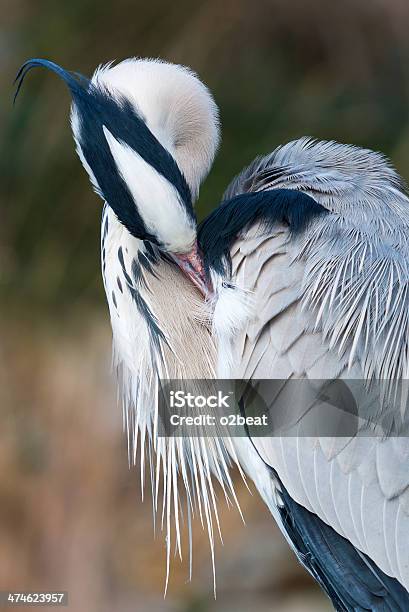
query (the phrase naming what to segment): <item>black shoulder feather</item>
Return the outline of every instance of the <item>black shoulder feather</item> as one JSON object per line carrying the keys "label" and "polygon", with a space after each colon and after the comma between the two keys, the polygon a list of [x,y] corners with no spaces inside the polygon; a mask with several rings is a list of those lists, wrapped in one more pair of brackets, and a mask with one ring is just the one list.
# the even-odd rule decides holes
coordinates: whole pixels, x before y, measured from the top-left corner
{"label": "black shoulder feather", "polygon": [[204,257],[205,265],[207,270],[213,269],[220,273],[226,273],[226,266],[230,269],[230,249],[234,241],[243,230],[250,227],[258,221],[267,232],[277,222],[287,223],[291,233],[295,234],[304,231],[310,222],[319,215],[325,214],[329,211],[307,194],[299,191],[287,189],[273,189],[257,192],[242,193],[222,202],[200,225],[198,231],[198,241]]}

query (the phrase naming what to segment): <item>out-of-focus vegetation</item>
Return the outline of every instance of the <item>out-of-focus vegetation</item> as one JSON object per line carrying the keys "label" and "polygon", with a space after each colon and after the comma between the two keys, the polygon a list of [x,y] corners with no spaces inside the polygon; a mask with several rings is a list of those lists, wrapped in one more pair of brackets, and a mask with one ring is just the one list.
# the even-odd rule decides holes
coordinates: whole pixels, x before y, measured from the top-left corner
{"label": "out-of-focus vegetation", "polygon": [[186,585],[187,564],[174,563],[169,598],[163,602],[164,554],[161,535],[153,542],[149,501],[139,502],[135,473],[127,471],[125,442],[121,434],[121,418],[109,369],[110,334],[99,271],[99,223],[101,207],[75,154],[68,123],[69,95],[56,76],[40,70],[31,72],[13,109],[11,83],[19,66],[30,57],[45,57],[89,76],[98,64],[135,55],[159,57],[191,66],[210,87],[221,110],[223,143],[211,174],[202,189],[197,211],[201,218],[217,204],[230,178],[255,156],[302,134],[354,143],[382,150],[391,157],[404,177],[409,177],[409,3],[405,0],[310,0],[151,1],[117,0],[113,3],[84,0],[57,1],[1,0],[0,75],[2,90],[0,101],[0,546],[0,588],[70,590],[70,610],[93,612],[139,610],[217,611],[244,610],[316,611],[330,608],[308,577],[297,567],[258,496],[250,497],[242,485],[240,497],[249,526],[243,527],[235,511],[221,510],[225,547],[217,552],[219,599],[214,603],[207,543],[199,528],[196,534],[196,563],[192,585]]}

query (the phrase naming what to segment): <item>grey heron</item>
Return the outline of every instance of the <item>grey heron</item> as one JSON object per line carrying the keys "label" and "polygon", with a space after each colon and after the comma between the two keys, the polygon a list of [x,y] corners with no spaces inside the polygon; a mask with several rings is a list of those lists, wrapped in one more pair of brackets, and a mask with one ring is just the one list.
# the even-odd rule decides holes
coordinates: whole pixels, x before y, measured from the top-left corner
{"label": "grey heron", "polygon": [[331,438],[291,437],[184,438],[157,435],[157,396],[161,378],[310,379],[366,379],[405,380],[409,373],[409,202],[402,180],[382,154],[353,146],[301,138],[256,159],[230,183],[220,204],[198,228],[193,205],[214,158],[219,142],[218,110],[210,92],[190,69],[156,60],[132,59],[99,67],[90,80],[44,59],[25,62],[17,76],[17,94],[25,76],[32,67],[42,66],[56,73],[67,84],[72,96],[71,123],[77,151],[94,188],[104,201],[102,224],[102,272],[112,325],[115,361],[119,370],[131,461],[135,461],[139,439],[142,476],[146,453],[151,467],[154,507],[158,509],[159,487],[163,490],[163,518],[167,534],[168,571],[171,542],[181,551],[179,487],[185,487],[188,518],[195,506],[208,530],[213,555],[214,532],[219,524],[213,478],[219,481],[227,498],[237,501],[230,469],[233,464],[251,478],[299,560],[320,584],[338,610],[409,610],[409,444],[406,437],[380,436]]}

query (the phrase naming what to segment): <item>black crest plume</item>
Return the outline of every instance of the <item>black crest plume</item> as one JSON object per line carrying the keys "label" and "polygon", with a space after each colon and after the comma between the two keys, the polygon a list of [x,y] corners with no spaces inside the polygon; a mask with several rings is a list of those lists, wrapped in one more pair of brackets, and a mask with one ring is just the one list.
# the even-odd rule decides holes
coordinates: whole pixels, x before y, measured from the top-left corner
{"label": "black crest plume", "polygon": [[156,238],[149,233],[137,211],[133,198],[117,167],[104,134],[104,126],[115,139],[134,150],[137,154],[175,187],[190,217],[195,219],[189,186],[171,154],[159,142],[128,100],[117,92],[113,92],[101,85],[96,86],[91,80],[80,74],[68,71],[51,61],[44,59],[30,59],[22,65],[15,79],[16,86],[15,102],[27,73],[34,67],[43,67],[57,74],[66,84],[70,91],[79,122],[78,146],[94,176],[96,183],[94,187],[101,197],[108,203],[131,234],[138,238],[157,242]]}

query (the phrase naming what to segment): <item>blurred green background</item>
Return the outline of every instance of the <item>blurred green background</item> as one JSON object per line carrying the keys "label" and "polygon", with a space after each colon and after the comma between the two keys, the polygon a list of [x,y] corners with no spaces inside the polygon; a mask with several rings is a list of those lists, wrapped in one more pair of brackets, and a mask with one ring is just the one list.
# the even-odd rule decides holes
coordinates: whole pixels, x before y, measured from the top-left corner
{"label": "blurred green background", "polygon": [[212,172],[202,189],[197,211],[201,218],[216,205],[230,178],[256,155],[303,134],[376,148],[388,154],[404,177],[409,177],[409,3],[405,0],[345,0],[341,2],[290,0],[129,1],[99,2],[88,0],[52,1],[0,0],[1,134],[0,235],[0,589],[69,589],[72,611],[139,610],[212,611],[249,610],[315,611],[331,609],[312,582],[298,567],[261,502],[242,487],[240,496],[248,523],[245,528],[234,510],[222,510],[225,547],[217,547],[218,599],[213,601],[210,562],[205,536],[197,526],[193,582],[187,583],[187,563],[174,561],[169,596],[163,601],[165,558],[161,533],[153,540],[149,500],[140,504],[136,473],[127,469],[125,442],[110,369],[110,329],[99,270],[99,224],[101,207],[75,154],[68,123],[69,95],[57,77],[40,69],[29,74],[14,109],[12,81],[20,65],[31,56],[52,59],[67,68],[90,75],[98,64],[133,56],[159,57],[191,66],[212,90],[222,113],[222,144]]}

